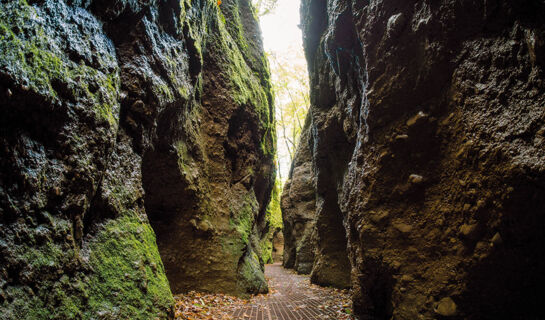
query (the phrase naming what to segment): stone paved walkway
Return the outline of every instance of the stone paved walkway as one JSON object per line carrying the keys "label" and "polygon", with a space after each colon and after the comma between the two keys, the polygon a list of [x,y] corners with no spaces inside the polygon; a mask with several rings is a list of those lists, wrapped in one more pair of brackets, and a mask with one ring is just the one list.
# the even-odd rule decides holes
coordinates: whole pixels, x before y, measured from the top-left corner
{"label": "stone paved walkway", "polygon": [[234,310],[232,314],[233,319],[264,320],[284,320],[307,319],[351,319],[349,315],[343,312],[349,308],[347,304],[348,294],[342,291],[310,285],[309,276],[298,275],[294,272],[283,268],[280,264],[266,265],[265,275],[269,280],[270,293],[253,299],[251,303]]}

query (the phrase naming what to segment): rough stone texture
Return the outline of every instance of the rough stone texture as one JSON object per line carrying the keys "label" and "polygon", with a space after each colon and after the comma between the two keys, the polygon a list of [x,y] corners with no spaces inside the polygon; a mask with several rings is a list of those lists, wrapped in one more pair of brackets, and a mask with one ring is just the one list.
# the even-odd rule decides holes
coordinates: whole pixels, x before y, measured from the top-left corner
{"label": "rough stone texture", "polygon": [[255,16],[246,0],[228,0],[219,8],[215,1],[166,1],[106,0],[40,1],[10,0],[0,2],[0,313],[3,319],[149,319],[170,317],[173,300],[169,286],[176,292],[189,289],[216,290],[238,294],[264,291],[263,265],[258,241],[268,222],[265,213],[273,183],[274,128],[269,79]]}
{"label": "rough stone texture", "polygon": [[273,190],[271,193],[271,198],[266,213],[266,220],[268,221],[268,225],[264,228],[259,241],[262,259],[264,263],[269,264],[282,261],[283,247],[283,236],[282,229],[283,231],[282,215],[280,201],[281,187],[280,180],[276,180]]}
{"label": "rough stone texture", "polygon": [[202,105],[189,109],[188,116],[172,119],[172,115],[165,115],[165,129],[177,127],[183,130],[171,142],[149,152],[144,158],[144,187],[147,191],[145,203],[152,225],[156,231],[158,244],[173,291],[178,292],[196,289],[212,292],[218,291],[236,294],[266,292],[267,287],[263,274],[263,260],[259,241],[266,232],[268,222],[266,212],[274,182],[272,159],[274,155],[274,131],[269,76],[263,54],[257,21],[247,1],[223,1],[221,7],[226,23],[207,11],[215,11],[214,2],[208,2],[204,8],[187,12],[195,15],[187,18],[190,22],[200,25],[187,27],[196,37],[195,47],[201,47],[203,64],[195,68],[202,71],[202,77],[196,79]]}
{"label": "rough stone texture", "polygon": [[[305,48],[310,70],[312,130],[318,217],[326,215],[342,221],[348,242],[355,314],[361,319],[538,319],[545,316],[538,293],[545,284],[545,183],[545,81],[545,2],[536,0],[516,1],[485,1],[303,0],[301,11]],[[317,224],[318,233],[328,224]],[[320,236],[326,241],[331,229]]]}
{"label": "rough stone texture", "polygon": [[275,263],[281,263],[283,262],[284,242],[284,238],[282,230],[278,230],[273,233],[272,246],[272,262]]}
{"label": "rough stone texture", "polygon": [[310,274],[314,260],[314,241],[313,232],[315,224],[315,217],[316,205],[314,187],[314,177],[312,167],[312,140],[310,130],[310,118],[308,116],[301,134],[297,151],[294,158],[288,179],[285,184],[281,200],[281,204],[283,220],[284,249],[283,254],[283,266],[286,268],[294,268],[298,273]]}

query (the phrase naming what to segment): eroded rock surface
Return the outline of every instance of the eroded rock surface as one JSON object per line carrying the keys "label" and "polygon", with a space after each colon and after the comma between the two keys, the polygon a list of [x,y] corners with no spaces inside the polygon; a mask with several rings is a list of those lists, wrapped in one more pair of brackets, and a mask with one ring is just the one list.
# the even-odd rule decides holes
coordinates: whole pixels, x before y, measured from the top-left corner
{"label": "eroded rock surface", "polygon": [[[545,108],[545,26],[543,1],[393,1],[303,0],[302,15],[305,48],[310,71],[314,177],[316,185],[317,219],[323,216],[341,222],[340,234],[346,234],[355,312],[361,319],[533,319],[545,316],[536,293],[545,285],[545,211]],[[318,241],[326,240],[332,231],[317,223]],[[318,242],[317,261],[328,252]]]}
{"label": "eroded rock surface", "polygon": [[278,230],[273,233],[272,246],[272,254],[271,258],[273,263],[281,263],[283,262],[284,242],[284,236],[282,230]]}
{"label": "eroded rock surface", "polygon": [[314,175],[312,167],[312,141],[310,129],[310,118],[308,116],[299,141],[299,146],[295,155],[287,182],[284,187],[281,202],[284,228],[283,229],[284,239],[283,266],[286,268],[294,268],[298,273],[308,274],[311,272],[314,260],[314,253],[315,247],[313,231],[315,226],[316,208],[316,204],[314,188]]}
{"label": "eroded rock surface", "polygon": [[267,291],[259,242],[268,222],[265,213],[273,184],[274,127],[268,69],[263,56],[259,31],[254,13],[247,0],[225,0],[220,8],[215,1],[101,1],[39,1],[9,0],[0,2],[0,313],[3,319],[143,319],[168,318],[172,311],[172,292],[194,289],[242,294]]}

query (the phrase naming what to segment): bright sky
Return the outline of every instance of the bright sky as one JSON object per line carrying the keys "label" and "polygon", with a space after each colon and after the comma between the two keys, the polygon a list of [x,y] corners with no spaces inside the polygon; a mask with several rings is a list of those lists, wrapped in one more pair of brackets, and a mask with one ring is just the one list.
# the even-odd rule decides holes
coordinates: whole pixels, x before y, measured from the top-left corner
{"label": "bright sky", "polygon": [[[306,70],[306,63],[303,52],[302,41],[302,33],[298,26],[300,23],[300,15],[299,10],[300,4],[300,0],[278,0],[277,7],[273,12],[261,17],[260,21],[263,37],[265,50],[270,54],[275,55],[278,61],[283,61],[289,64],[299,65],[303,64],[305,67],[301,69]],[[290,164],[289,154],[281,135],[278,134],[277,150],[280,169],[280,175],[284,181],[289,174]],[[282,97],[277,97],[277,112],[279,111],[278,104]],[[273,74],[272,79],[278,78]],[[273,65],[270,60],[270,65]],[[272,71],[274,74],[274,67]]]}
{"label": "bright sky", "polygon": [[291,46],[298,46],[302,49],[302,36],[301,31],[298,27],[300,20],[299,8],[300,6],[300,1],[296,0],[278,0],[277,8],[271,13],[262,17],[260,21],[264,40],[265,51],[269,51],[278,52],[287,50]]}

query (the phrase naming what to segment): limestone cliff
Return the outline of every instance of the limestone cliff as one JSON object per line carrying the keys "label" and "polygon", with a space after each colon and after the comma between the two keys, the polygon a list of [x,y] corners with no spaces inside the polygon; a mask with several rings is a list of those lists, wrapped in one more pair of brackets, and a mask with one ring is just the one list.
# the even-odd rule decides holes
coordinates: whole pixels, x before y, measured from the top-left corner
{"label": "limestone cliff", "polygon": [[259,243],[268,223],[266,211],[274,181],[273,161],[275,132],[268,69],[262,51],[260,33],[254,12],[247,0],[224,0],[220,7],[215,1],[164,0],[158,1],[119,0],[7,0],[0,2],[0,313],[3,319],[143,319],[166,318],[171,314],[172,293],[193,289],[241,294],[267,291]]}
{"label": "limestone cliff", "polygon": [[[305,48],[310,73],[314,179],[315,183],[317,219],[328,219],[329,223],[317,226],[318,247],[314,264],[332,260],[328,245],[346,240],[350,262],[355,314],[363,319],[537,319],[545,316],[537,294],[545,283],[545,202],[545,19],[545,2],[537,0],[513,1],[485,1],[303,0],[301,11]],[[326,228],[334,223],[345,227],[336,229],[340,235]]]}

